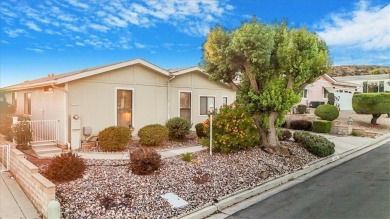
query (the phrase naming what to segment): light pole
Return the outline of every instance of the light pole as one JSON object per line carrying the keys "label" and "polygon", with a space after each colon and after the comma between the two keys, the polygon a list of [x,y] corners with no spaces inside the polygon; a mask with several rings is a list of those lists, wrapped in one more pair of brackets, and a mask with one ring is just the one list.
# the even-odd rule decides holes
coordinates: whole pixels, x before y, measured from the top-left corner
{"label": "light pole", "polygon": [[212,155],[212,123],[214,107],[213,105],[210,105],[209,108],[210,124],[210,155]]}

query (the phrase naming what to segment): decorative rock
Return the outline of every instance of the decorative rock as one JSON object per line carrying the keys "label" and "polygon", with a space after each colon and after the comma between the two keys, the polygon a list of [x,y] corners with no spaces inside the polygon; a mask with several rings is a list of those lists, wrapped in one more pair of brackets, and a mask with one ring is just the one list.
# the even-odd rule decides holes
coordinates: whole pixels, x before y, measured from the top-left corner
{"label": "decorative rock", "polygon": [[265,179],[269,177],[269,172],[267,171],[263,171],[260,173],[260,177],[263,179]]}

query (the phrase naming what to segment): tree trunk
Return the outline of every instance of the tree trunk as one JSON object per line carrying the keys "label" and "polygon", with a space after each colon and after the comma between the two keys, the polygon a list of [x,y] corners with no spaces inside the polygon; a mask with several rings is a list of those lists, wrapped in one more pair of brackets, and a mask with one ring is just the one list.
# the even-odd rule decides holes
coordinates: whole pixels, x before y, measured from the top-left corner
{"label": "tree trunk", "polygon": [[275,122],[279,114],[278,112],[271,112],[269,116],[268,133],[268,142],[270,147],[275,147],[279,146],[279,143],[277,134],[275,124]]}
{"label": "tree trunk", "polygon": [[371,124],[373,125],[377,125],[377,119],[382,115],[380,114],[372,114],[373,116],[371,120]]}

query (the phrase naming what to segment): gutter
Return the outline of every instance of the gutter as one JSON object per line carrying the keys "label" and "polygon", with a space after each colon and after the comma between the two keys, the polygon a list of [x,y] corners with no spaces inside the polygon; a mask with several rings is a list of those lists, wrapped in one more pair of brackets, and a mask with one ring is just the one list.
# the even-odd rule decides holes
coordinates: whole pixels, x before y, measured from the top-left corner
{"label": "gutter", "polygon": [[174,75],[172,76],[170,76],[169,80],[168,78],[167,89],[167,115],[168,121],[171,117],[170,112],[170,105],[171,97],[170,99],[171,93],[171,80],[173,80],[176,76]]}

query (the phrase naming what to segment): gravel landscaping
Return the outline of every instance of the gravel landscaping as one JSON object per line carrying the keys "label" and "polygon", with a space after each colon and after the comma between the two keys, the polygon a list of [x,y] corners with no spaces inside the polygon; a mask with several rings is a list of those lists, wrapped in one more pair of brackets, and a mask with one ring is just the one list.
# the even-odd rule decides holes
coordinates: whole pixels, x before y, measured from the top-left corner
{"label": "gravel landscaping", "polygon": [[[128,167],[128,161],[106,160],[86,160],[88,167],[83,178],[67,183],[57,184],[57,197],[61,203],[64,218],[170,218],[181,215],[216,201],[220,198],[231,195],[243,189],[251,188],[284,174],[294,172],[318,158],[293,142],[285,143],[293,155],[289,157],[283,157],[276,155],[270,155],[258,148],[231,154],[216,154],[211,156],[205,151],[196,153],[196,159],[191,162],[184,162],[180,156],[163,159],[163,165],[159,171],[151,175],[141,176],[132,174]],[[159,196],[167,193],[174,193],[189,203],[188,205],[179,209],[172,209],[168,202]]]}

